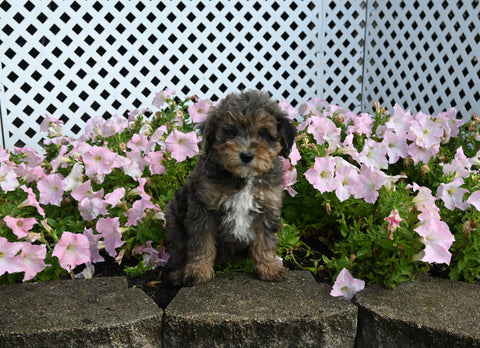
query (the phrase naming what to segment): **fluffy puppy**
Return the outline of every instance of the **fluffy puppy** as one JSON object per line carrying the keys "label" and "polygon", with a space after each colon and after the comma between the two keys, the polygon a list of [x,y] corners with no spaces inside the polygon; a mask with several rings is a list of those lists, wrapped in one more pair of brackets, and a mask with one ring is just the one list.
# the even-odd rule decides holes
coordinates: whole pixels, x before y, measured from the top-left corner
{"label": "fluffy puppy", "polygon": [[214,262],[236,262],[250,254],[254,261],[256,272],[261,279],[269,281],[282,281],[287,271],[276,258],[283,192],[283,171],[281,156],[288,158],[297,132],[287,115],[267,93],[252,90],[236,94],[230,94],[208,113],[207,118],[199,126],[203,143],[203,153],[199,156],[197,164],[184,186],[178,190],[168,206],[166,214],[167,222],[166,249],[171,256],[168,267],[169,277],[174,284],[189,286],[210,281],[214,276]]}

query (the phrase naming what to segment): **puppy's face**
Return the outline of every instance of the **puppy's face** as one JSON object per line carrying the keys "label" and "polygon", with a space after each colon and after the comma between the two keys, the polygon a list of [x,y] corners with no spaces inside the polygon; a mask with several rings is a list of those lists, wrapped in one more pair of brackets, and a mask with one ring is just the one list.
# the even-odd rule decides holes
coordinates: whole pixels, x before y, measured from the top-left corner
{"label": "puppy's face", "polygon": [[240,177],[256,176],[271,168],[273,162],[280,152],[281,146],[277,132],[276,122],[275,118],[263,110],[253,110],[245,113],[230,112],[226,115],[222,126],[219,130],[219,135],[220,141],[216,144],[217,156],[227,169],[233,174]]}
{"label": "puppy's face", "polygon": [[288,157],[296,134],[295,129],[284,113],[275,102],[271,101],[267,94],[255,91],[248,91],[239,95],[233,94],[224,99],[208,116],[206,121],[201,126],[204,139],[204,151],[215,156],[222,162],[226,169],[236,176],[244,178],[258,175],[272,168],[273,162],[279,154]]}

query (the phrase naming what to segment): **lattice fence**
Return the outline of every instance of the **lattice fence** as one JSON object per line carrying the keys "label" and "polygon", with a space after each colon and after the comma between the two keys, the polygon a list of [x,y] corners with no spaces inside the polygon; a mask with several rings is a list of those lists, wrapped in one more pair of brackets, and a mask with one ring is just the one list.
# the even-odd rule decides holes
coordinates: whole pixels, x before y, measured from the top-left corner
{"label": "lattice fence", "polygon": [[422,111],[434,114],[455,106],[462,117],[469,120],[472,113],[480,113],[480,5],[478,0],[458,1],[390,1],[369,1],[367,25],[366,54],[363,99],[364,108],[371,112],[371,101],[377,101],[391,107],[396,102],[406,109],[410,109],[414,112]]}
{"label": "lattice fence", "polygon": [[321,95],[330,103],[342,106],[359,113],[362,109],[362,93],[364,46],[366,18],[367,1],[324,1],[323,8],[321,42],[321,62],[319,68],[321,72]]}
{"label": "lattice fence", "polygon": [[42,134],[37,133],[46,112],[65,121],[65,133],[74,136],[80,133],[89,118],[99,115],[107,118],[137,107],[148,107],[156,92],[166,87],[174,89],[180,97],[196,94],[203,98],[217,99],[231,91],[248,88],[268,89],[279,100],[286,99],[295,106],[317,95],[356,112],[372,110],[372,101],[379,101],[391,110],[395,102],[416,113],[420,110],[434,114],[455,105],[463,118],[469,118],[472,112],[480,113],[480,9],[479,0],[464,1],[420,0],[405,1],[355,0],[227,1],[223,0],[179,1],[128,0],[110,1],[80,0],[71,1],[0,0],[0,104],[2,127],[1,137],[5,147],[26,145],[38,149]]}
{"label": "lattice fence", "polygon": [[176,90],[178,96],[196,94],[203,98],[217,99],[228,92],[248,88],[268,89],[277,100],[286,99],[294,105],[318,94],[319,8],[315,1],[125,1],[33,1],[4,0],[0,2],[0,50],[3,92],[1,97],[4,143],[9,148],[26,144],[37,149],[42,135],[37,133],[45,112],[63,120],[65,133],[74,135],[80,132],[89,118],[98,115],[107,118],[116,113],[122,114],[128,109],[148,105],[156,92],[166,87]]}

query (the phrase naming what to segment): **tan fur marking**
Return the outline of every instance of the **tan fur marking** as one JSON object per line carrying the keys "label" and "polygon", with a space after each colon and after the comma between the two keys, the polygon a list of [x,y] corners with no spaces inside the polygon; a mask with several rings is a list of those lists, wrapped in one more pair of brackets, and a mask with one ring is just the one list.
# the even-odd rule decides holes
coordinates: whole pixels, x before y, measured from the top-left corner
{"label": "tan fur marking", "polygon": [[263,242],[263,236],[259,235],[254,241],[251,246],[251,254],[254,261],[256,265],[255,269],[257,273],[262,280],[271,281],[280,281],[284,280],[287,274],[287,270],[280,262],[276,260],[276,248],[268,248]]}
{"label": "tan fur marking", "polygon": [[196,248],[188,250],[187,257],[187,262],[185,266],[183,278],[185,283],[190,278],[194,279],[194,284],[204,283],[210,281],[214,276],[214,270],[213,268],[216,255],[215,239],[213,235],[209,233],[206,240],[202,241],[202,245]]}

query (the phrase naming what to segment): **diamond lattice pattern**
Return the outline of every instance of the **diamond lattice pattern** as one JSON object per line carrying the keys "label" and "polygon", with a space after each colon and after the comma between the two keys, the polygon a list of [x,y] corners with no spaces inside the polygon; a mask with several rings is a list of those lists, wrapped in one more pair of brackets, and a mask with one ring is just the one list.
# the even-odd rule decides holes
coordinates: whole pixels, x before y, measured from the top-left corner
{"label": "diamond lattice pattern", "polygon": [[218,99],[229,92],[249,88],[266,89],[278,100],[286,99],[295,105],[318,94],[318,41],[320,5],[313,1],[138,1],[26,1],[6,0],[0,2],[0,31],[1,81],[3,92],[1,97],[4,143],[7,148],[25,145],[38,149],[43,134],[36,133],[46,113],[63,120],[65,134],[74,136],[80,133],[89,118],[99,115],[108,118],[117,113],[122,115],[130,108],[148,107],[156,92],[166,87],[174,89],[181,98],[195,93],[202,98]]}
{"label": "diamond lattice pattern", "polygon": [[478,0],[470,1],[419,1],[373,1],[371,7],[369,1],[363,100],[364,109],[372,111],[371,102],[377,101],[390,108],[396,103],[413,112],[421,111],[435,114],[455,106],[462,118],[469,119],[474,112],[478,114],[480,110],[480,5]]}
{"label": "diamond lattice pattern", "polygon": [[361,112],[362,92],[364,45],[367,1],[324,1],[321,40],[322,45],[321,60],[319,68],[321,80],[321,94],[329,103],[343,106],[355,112]]}

